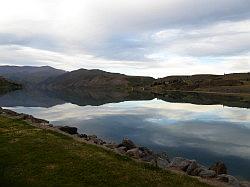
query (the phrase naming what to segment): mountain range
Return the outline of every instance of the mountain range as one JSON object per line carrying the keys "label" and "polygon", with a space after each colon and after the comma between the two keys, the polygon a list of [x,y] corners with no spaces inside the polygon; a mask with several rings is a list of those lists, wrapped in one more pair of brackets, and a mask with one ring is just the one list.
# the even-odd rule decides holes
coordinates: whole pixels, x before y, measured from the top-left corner
{"label": "mountain range", "polygon": [[187,76],[172,76],[156,79],[144,76],[132,76],[116,73],[111,73],[96,69],[91,70],[81,69],[69,72],[47,66],[38,67],[26,66],[0,66],[0,75],[10,80],[23,85],[25,87],[33,87],[45,90],[84,90],[89,89],[93,90],[97,89],[106,90],[147,91],[159,94],[174,90],[175,91],[202,92],[227,93],[239,93],[250,94],[250,73],[239,73],[220,75],[213,75],[207,74]]}
{"label": "mountain range", "polygon": [[36,67],[34,66],[0,66],[0,75],[8,79],[24,85],[27,86],[31,85],[38,84],[48,79],[48,78],[52,78],[60,75],[66,73],[66,71],[53,68],[49,66]]}
{"label": "mountain range", "polygon": [[41,87],[45,88],[54,89],[82,89],[86,88],[93,89],[129,89],[138,88],[138,89],[142,87],[144,88],[148,88],[152,84],[155,79],[151,77],[133,76],[128,76],[123,74],[115,73],[111,73],[100,70],[92,70],[81,69],[66,73],[65,73],[56,77],[45,80],[47,81],[42,82]]}

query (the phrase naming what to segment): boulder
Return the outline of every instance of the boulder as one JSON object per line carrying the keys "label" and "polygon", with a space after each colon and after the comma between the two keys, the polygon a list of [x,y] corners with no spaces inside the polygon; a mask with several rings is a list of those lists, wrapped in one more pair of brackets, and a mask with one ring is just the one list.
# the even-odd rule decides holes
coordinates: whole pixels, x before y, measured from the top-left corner
{"label": "boulder", "polygon": [[127,138],[124,138],[121,144],[118,145],[118,147],[125,147],[129,150],[135,148],[136,148],[136,146],[132,141]]}
{"label": "boulder", "polygon": [[197,168],[193,169],[195,170],[189,171],[189,173],[187,174],[194,176],[199,176],[199,173],[205,170],[206,170],[208,169],[204,166],[199,164],[197,164]]}
{"label": "boulder", "polygon": [[212,178],[216,177],[216,172],[212,170],[205,169],[203,170],[197,175],[203,178]]}
{"label": "boulder", "polygon": [[150,156],[151,158],[154,153],[153,151],[146,147],[140,147],[138,148],[139,150],[139,156],[141,159],[142,160],[146,160],[150,158]]}
{"label": "boulder", "polygon": [[[149,162],[154,159],[153,155],[153,151],[152,151],[149,149],[145,147],[137,147],[135,148],[127,150],[129,149],[127,149],[126,155],[127,155],[134,158],[144,160],[142,161],[147,161]],[[123,147],[125,147],[124,145]]]}
{"label": "boulder", "polygon": [[191,160],[185,158],[179,157],[175,157],[171,162],[169,165],[169,167],[184,171],[186,171],[189,166],[192,162]]}
{"label": "boulder", "polygon": [[155,165],[159,167],[159,168],[166,169],[166,167],[168,167],[170,163],[170,162],[169,158],[166,153],[161,153],[163,154],[157,154],[155,158]]}
{"label": "boulder", "polygon": [[197,169],[199,167],[198,163],[194,160],[192,160],[192,161],[188,167],[186,171],[186,172],[188,175],[192,175],[192,174],[196,168]]}
{"label": "boulder", "polygon": [[218,175],[216,179],[222,182],[224,182],[233,187],[240,187],[240,182],[234,177],[230,175],[224,174],[220,174],[222,175]]}
{"label": "boulder", "polygon": [[217,175],[223,174],[227,174],[227,169],[226,165],[222,162],[218,162],[214,163],[212,166],[211,165],[209,169],[215,171]]}
{"label": "boulder", "polygon": [[140,157],[141,152],[140,154],[141,151],[138,149],[140,148],[132,148],[134,149],[129,149],[126,153],[126,155],[134,158],[139,159]]}
{"label": "boulder", "polygon": [[77,134],[77,128],[76,127],[62,126],[64,127],[59,127],[60,130],[67,133],[72,135]]}
{"label": "boulder", "polygon": [[94,137],[90,138],[89,139],[89,135],[87,139],[90,143],[91,142],[98,145],[102,145],[106,143],[106,142],[101,139],[97,138],[92,138]]}
{"label": "boulder", "polygon": [[140,158],[146,157],[150,155],[153,155],[153,151],[145,147],[139,147],[139,152],[140,150],[139,154],[140,152]]}

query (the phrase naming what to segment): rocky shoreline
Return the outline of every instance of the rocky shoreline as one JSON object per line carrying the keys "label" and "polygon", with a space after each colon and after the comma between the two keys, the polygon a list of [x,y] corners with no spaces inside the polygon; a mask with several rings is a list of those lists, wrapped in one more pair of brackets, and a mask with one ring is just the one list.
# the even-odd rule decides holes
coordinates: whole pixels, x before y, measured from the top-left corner
{"label": "rocky shoreline", "polygon": [[29,123],[34,126],[59,132],[72,137],[79,141],[82,141],[86,143],[97,145],[106,149],[111,150],[121,155],[127,156],[137,161],[144,162],[163,169],[168,170],[184,173],[188,175],[196,177],[200,179],[206,179],[207,181],[211,181],[212,184],[217,183],[217,186],[222,186],[245,187],[250,187],[250,183],[240,181],[235,177],[227,174],[227,169],[226,165],[222,162],[217,162],[209,167],[204,166],[200,164],[195,160],[192,160],[180,157],[176,157],[171,159],[164,153],[158,154],[147,148],[138,146],[132,141],[126,138],[124,138],[120,144],[113,143],[107,142],[99,138],[95,135],[79,134],[76,127],[62,126],[53,126],[49,121],[33,117],[32,115],[22,114],[24,113],[19,113],[6,109],[0,108],[0,114],[4,116],[23,120]]}

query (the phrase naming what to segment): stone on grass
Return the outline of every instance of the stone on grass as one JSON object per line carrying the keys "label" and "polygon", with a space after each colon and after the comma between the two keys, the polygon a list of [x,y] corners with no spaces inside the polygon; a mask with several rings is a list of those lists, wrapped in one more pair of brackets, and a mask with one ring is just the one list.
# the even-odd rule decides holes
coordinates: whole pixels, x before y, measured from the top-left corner
{"label": "stone on grass", "polygon": [[136,146],[130,139],[126,138],[124,138],[121,144],[118,145],[118,147],[125,147],[129,150],[135,148],[136,148]]}
{"label": "stone on grass", "polygon": [[169,166],[170,162],[169,158],[166,153],[160,153],[162,154],[157,154],[155,160],[156,167],[157,166],[160,168],[165,169]]}
{"label": "stone on grass", "polygon": [[216,172],[212,170],[204,169],[206,170],[202,170],[199,174],[200,177],[205,178],[212,178],[216,177]]}
{"label": "stone on grass", "polygon": [[222,175],[218,175],[216,179],[222,182],[224,182],[228,184],[233,187],[240,187],[240,182],[234,177],[230,175],[224,174],[220,174]]}
{"label": "stone on grass", "polygon": [[192,175],[192,172],[195,172],[193,171],[199,167],[198,163],[194,160],[192,160],[192,161],[188,167],[186,171],[186,172],[188,175]]}
{"label": "stone on grass", "polygon": [[169,165],[169,167],[184,171],[186,171],[188,167],[192,162],[191,160],[185,158],[179,157],[175,157]]}
{"label": "stone on grass", "polygon": [[132,157],[138,159],[140,158],[140,152],[139,148],[132,148],[134,149],[129,149],[126,153],[127,156]]}

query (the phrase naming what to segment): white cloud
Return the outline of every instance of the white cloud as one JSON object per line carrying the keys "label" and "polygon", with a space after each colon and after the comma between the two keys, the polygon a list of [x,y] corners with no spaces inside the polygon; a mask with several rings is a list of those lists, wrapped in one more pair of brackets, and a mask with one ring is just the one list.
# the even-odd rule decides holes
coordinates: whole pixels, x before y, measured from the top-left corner
{"label": "white cloud", "polygon": [[[161,59],[155,59],[151,62],[127,61],[121,61],[109,60],[98,58],[87,53],[82,53],[68,54],[59,52],[55,52],[17,45],[2,45],[0,48],[0,65],[4,65],[8,64],[13,65],[35,65],[39,66],[46,65],[50,65],[57,68],[68,70],[72,70],[80,68],[95,69],[100,69],[113,72],[125,73],[129,75],[146,75],[156,77],[162,77],[168,75],[210,73],[222,74],[226,72],[244,72],[248,69],[250,69],[250,55],[228,57],[213,59],[209,63],[210,59],[202,60],[193,57],[173,56],[167,57],[167,60]],[[203,61],[209,61],[206,63]]]}
{"label": "white cloud", "polygon": [[[249,63],[250,17],[250,4],[248,0],[237,1],[233,0],[206,0],[202,1],[190,0],[158,0],[154,1],[148,0],[136,0],[132,1],[126,0],[49,0],[0,0],[0,48],[0,64],[35,65],[49,65],[68,70],[79,68],[99,68],[105,70],[130,74],[149,75],[157,77],[172,74],[216,73],[249,70]],[[212,64],[203,58],[212,57]]]}
{"label": "white cloud", "polygon": [[212,25],[207,26],[196,29],[191,28],[191,29],[176,30],[170,29],[160,31],[152,35],[152,38],[161,48],[163,54],[165,50],[168,53],[172,53],[180,55],[201,56],[209,56],[232,55],[244,52],[248,52],[250,48],[250,20],[244,20],[246,21],[228,22],[216,23]]}

